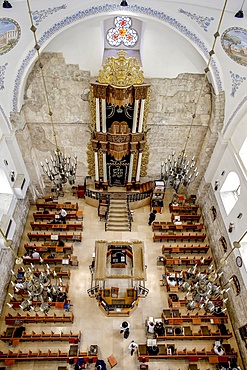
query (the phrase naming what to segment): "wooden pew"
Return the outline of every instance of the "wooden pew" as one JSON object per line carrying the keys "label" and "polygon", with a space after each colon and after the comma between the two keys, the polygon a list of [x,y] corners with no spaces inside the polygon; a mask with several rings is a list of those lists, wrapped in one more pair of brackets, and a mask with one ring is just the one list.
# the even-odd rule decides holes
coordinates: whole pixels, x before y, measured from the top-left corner
{"label": "wooden pew", "polygon": [[[32,214],[34,215],[33,216],[35,221],[40,220],[54,220],[56,215],[59,213],[49,213],[45,214],[42,212],[36,212]],[[78,213],[76,212],[67,212],[67,214],[66,218],[69,219],[78,219]]]}
{"label": "wooden pew", "polygon": [[199,232],[203,230],[204,226],[202,223],[182,223],[181,225],[177,225],[171,222],[153,222],[152,225],[152,230],[155,231],[164,231],[162,232],[169,231],[174,231],[178,232],[183,231],[190,231]]}
{"label": "wooden pew", "polygon": [[57,350],[57,352],[52,352],[51,350],[47,350],[47,352],[44,352],[38,349],[36,353],[30,350],[27,352],[23,352],[19,350],[16,352],[9,350],[5,353],[0,350],[0,361],[3,361],[5,366],[11,366],[15,364],[15,362],[32,361],[66,361],[68,364],[71,359],[73,359],[75,364],[79,357],[83,357],[86,363],[96,363],[98,359],[98,356],[92,356],[86,351],[83,352],[79,351],[75,356],[69,355],[68,351],[64,352]]}
{"label": "wooden pew", "polygon": [[190,242],[192,240],[196,242],[199,241],[204,241],[206,237],[206,234],[190,234],[192,233],[186,234],[169,234],[154,233],[153,238],[153,242],[157,242],[155,241],[162,242],[162,241],[169,242],[173,241],[176,242],[180,241],[182,242],[186,241]]}
{"label": "wooden pew", "polygon": [[[66,255],[62,256],[56,256],[52,258],[46,257],[42,258],[44,263],[46,263],[50,265],[55,264],[55,265],[59,264],[66,265],[75,265],[71,262],[73,262],[73,256],[67,257],[69,256]],[[39,264],[40,262],[40,258],[25,257],[24,255],[23,259],[23,263],[24,265],[31,264]],[[74,256],[75,258],[77,257],[75,256]]]}
{"label": "wooden pew", "polygon": [[175,216],[179,216],[181,221],[190,221],[199,222],[199,221],[201,217],[201,215],[199,214],[176,214],[176,215],[172,213],[171,216],[171,221],[173,222],[175,218]]}
{"label": "wooden pew", "polygon": [[31,245],[26,243],[25,245],[24,243],[24,249],[25,247],[26,251],[33,251],[34,249],[41,254],[41,253],[46,252],[66,253],[68,253],[72,254],[73,252],[73,244],[67,245],[65,245],[61,247],[56,244],[58,243],[56,243],[53,245],[39,245],[33,244]]}
{"label": "wooden pew", "polygon": [[83,223],[81,222],[66,222],[66,224],[61,223],[59,224],[54,224],[43,222],[30,222],[30,227],[31,225],[32,230],[47,230],[52,229],[64,231],[62,230],[83,230]]}
{"label": "wooden pew", "polygon": [[[54,277],[58,276],[56,277],[60,278],[58,277],[66,278],[70,279],[70,270],[63,270],[62,267],[57,267],[53,269],[50,269],[50,275]],[[41,270],[38,269],[38,268],[34,268],[36,269],[32,272],[35,274],[36,273],[40,274]],[[18,269],[18,273],[22,273],[23,271],[20,269]],[[48,271],[45,269],[41,271]]]}
{"label": "wooden pew", "polygon": [[55,238],[60,239],[67,241],[67,240],[80,241],[82,240],[82,233],[78,233],[74,232],[75,233],[68,233],[70,232],[64,233],[60,232],[56,234],[55,234],[51,232],[46,232],[42,233],[36,232],[29,232],[27,235],[30,241],[34,239],[35,240],[51,240]]}
{"label": "wooden pew", "polygon": [[[185,299],[178,299],[178,301],[173,301],[171,297],[168,297],[168,303],[169,307],[178,308],[183,307],[181,306],[186,306],[186,305],[188,301]],[[223,306],[223,301],[219,299],[215,300],[212,300],[213,303],[220,306]],[[192,319],[192,323],[201,323],[198,321],[200,321],[198,317],[194,317],[194,322]],[[199,308],[199,304],[200,303],[196,302],[197,306],[197,308]]]}
{"label": "wooden pew", "polygon": [[37,210],[42,209],[62,209],[62,208],[66,210],[67,212],[68,210],[77,211],[78,209],[78,203],[72,204],[73,203],[68,203],[58,204],[58,202],[49,202],[37,201],[36,204]]}
{"label": "wooden pew", "polygon": [[10,335],[5,331],[0,335],[0,339],[4,342],[11,342],[11,344],[17,344],[20,342],[25,342],[30,341],[34,342],[39,341],[67,341],[71,343],[79,343],[81,338],[81,331],[77,334],[73,334],[71,331],[67,334],[62,332],[57,334],[51,331],[51,332],[47,334],[42,331],[41,333],[36,333],[33,331],[30,333],[26,333],[24,330],[21,334],[21,336],[15,336],[15,331],[14,327],[11,335]]}
{"label": "wooden pew", "polygon": [[203,245],[197,244],[199,245],[195,245],[191,244],[193,245],[188,245],[178,246],[180,245],[175,246],[169,245],[171,246],[163,245],[162,248],[162,254],[165,254],[165,252],[172,253],[207,253],[210,247],[209,245]]}
{"label": "wooden pew", "polygon": [[[155,334],[156,339],[159,340],[214,340],[214,342],[217,336],[217,340],[220,339],[229,339],[232,337],[232,333],[228,332],[227,334],[221,334],[218,330],[217,332],[213,332],[206,326],[201,326],[201,329],[197,332],[196,333],[191,331],[191,327],[181,327],[173,328],[164,326],[165,331],[165,335],[159,335]],[[177,329],[181,330],[181,333],[177,334],[175,329]],[[171,334],[171,330],[173,331]]]}
{"label": "wooden pew", "polygon": [[[23,299],[16,299],[14,298],[10,299],[10,304],[12,304],[14,309],[16,310],[20,308],[20,305],[25,299],[28,294],[25,296],[25,292],[24,294],[22,293],[23,297],[24,295]],[[64,309],[64,305],[69,302],[68,301],[58,302],[59,301],[55,301],[53,302],[49,302],[49,306],[58,309]],[[42,302],[40,301],[33,300],[32,302],[32,306],[40,306]],[[19,293],[15,293],[16,296]]]}
{"label": "wooden pew", "polygon": [[171,213],[178,213],[193,214],[197,214],[199,207],[198,205],[183,205],[185,206],[174,205],[170,204],[172,205],[169,205],[169,209]]}
{"label": "wooden pew", "polygon": [[164,309],[162,313],[162,318],[165,320],[163,321],[168,320],[168,324],[171,325],[180,325],[184,323],[189,323],[193,322],[194,319],[201,319],[201,322],[209,322],[212,324],[218,325],[220,322],[228,323],[228,319],[227,315],[223,314],[222,315],[224,316],[218,316],[214,314],[210,314],[206,313],[202,314],[196,313],[198,314],[191,314],[190,312],[186,315],[181,314],[181,312],[177,309]]}
{"label": "wooden pew", "polygon": [[57,323],[55,322],[64,323],[69,323],[73,322],[74,318],[74,317],[73,313],[65,314],[59,316],[54,313],[54,314],[50,316],[48,315],[37,315],[39,314],[32,315],[28,314],[24,315],[18,314],[18,312],[16,316],[9,314],[5,316],[5,321],[6,325],[10,325],[15,326],[21,325],[25,323]]}

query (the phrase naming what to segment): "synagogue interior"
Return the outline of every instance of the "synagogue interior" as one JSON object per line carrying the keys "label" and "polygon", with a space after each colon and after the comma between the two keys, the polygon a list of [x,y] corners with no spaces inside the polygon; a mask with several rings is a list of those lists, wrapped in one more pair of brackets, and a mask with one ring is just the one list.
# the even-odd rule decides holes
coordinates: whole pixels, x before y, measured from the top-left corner
{"label": "synagogue interior", "polygon": [[0,370],[54,369],[59,370],[98,369],[201,370],[247,370],[247,290],[247,217],[245,210],[247,195],[247,111],[246,98],[247,36],[245,0],[196,1],[142,0],[138,3],[131,1],[104,1],[20,0],[4,1],[0,5],[0,335]]}

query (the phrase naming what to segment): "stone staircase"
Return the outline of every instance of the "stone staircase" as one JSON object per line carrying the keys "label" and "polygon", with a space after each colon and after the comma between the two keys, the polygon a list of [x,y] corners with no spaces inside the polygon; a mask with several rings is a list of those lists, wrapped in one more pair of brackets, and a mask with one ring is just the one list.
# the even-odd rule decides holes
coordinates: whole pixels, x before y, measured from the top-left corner
{"label": "stone staircase", "polygon": [[107,231],[131,231],[131,226],[128,215],[128,208],[126,199],[111,199],[109,209],[108,216],[105,229]]}

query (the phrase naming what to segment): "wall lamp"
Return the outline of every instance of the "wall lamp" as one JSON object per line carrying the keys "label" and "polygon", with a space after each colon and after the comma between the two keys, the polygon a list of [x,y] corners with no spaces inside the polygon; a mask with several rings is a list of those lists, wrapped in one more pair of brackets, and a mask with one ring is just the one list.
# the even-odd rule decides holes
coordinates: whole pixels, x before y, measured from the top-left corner
{"label": "wall lamp", "polygon": [[243,10],[243,6],[245,2],[245,0],[244,0],[240,9],[235,15],[236,18],[243,18],[244,16]]}
{"label": "wall lamp", "polygon": [[122,0],[120,4],[120,6],[127,7],[125,6],[129,6],[128,5],[127,1],[123,0]]}
{"label": "wall lamp", "polygon": [[217,191],[219,186],[219,182],[220,181],[216,180],[214,186],[214,190]]}
{"label": "wall lamp", "polygon": [[228,230],[230,234],[231,233],[235,227],[235,224],[232,222],[230,222]]}
{"label": "wall lamp", "polygon": [[3,3],[2,7],[5,8],[12,8],[12,6],[9,1],[5,0],[3,2]]}

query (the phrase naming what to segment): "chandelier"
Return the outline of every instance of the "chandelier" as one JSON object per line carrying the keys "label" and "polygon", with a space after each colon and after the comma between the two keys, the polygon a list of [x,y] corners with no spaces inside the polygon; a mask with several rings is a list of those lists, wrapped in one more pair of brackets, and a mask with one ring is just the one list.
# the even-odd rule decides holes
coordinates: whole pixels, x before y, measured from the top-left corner
{"label": "chandelier", "polygon": [[[29,311],[33,311],[37,312],[40,311],[47,315],[50,309],[50,303],[58,299],[64,300],[62,291],[63,283],[62,279],[59,277],[59,283],[52,284],[52,278],[56,278],[57,275],[55,271],[51,272],[49,265],[46,265],[46,269],[42,271],[35,270],[34,265],[31,263],[31,267],[26,270],[22,267],[18,270],[17,276],[13,270],[11,270],[12,275],[15,279],[15,282],[11,281],[14,291],[14,293],[19,294],[25,299],[18,306],[25,312]],[[9,292],[10,297],[16,301],[18,300]],[[11,308],[13,308],[13,304],[6,303]],[[28,296],[28,298],[24,297]]]}
{"label": "chandelier", "polygon": [[44,88],[44,92],[48,110],[48,113],[50,117],[50,121],[53,135],[56,147],[56,149],[53,156],[51,156],[51,164],[46,158],[46,165],[45,167],[41,161],[41,166],[44,172],[52,183],[53,183],[57,190],[58,191],[62,190],[62,185],[68,181],[71,186],[75,183],[77,163],[77,158],[75,154],[74,161],[71,161],[71,157],[66,155],[61,152],[58,146],[56,134],[53,119],[53,113],[51,109],[47,88],[46,82],[44,76],[43,69],[43,65],[41,61],[40,52],[40,46],[38,43],[36,33],[37,28],[35,27],[30,6],[29,0],[26,0],[31,24],[31,28],[30,28],[33,33],[35,45],[35,50],[36,48],[39,64],[40,70]]}
{"label": "chandelier", "polygon": [[187,187],[191,182],[195,180],[198,175],[197,167],[195,167],[195,156],[190,160],[188,160],[185,150],[177,157],[175,157],[175,151],[161,164],[161,179],[173,187],[177,194],[180,185],[182,184]]}

